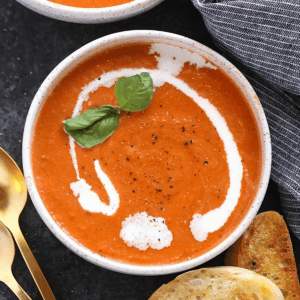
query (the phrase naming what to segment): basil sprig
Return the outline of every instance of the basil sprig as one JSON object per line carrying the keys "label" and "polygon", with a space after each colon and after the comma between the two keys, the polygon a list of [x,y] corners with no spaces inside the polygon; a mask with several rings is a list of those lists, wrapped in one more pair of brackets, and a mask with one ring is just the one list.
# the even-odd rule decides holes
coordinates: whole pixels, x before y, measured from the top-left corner
{"label": "basil sprig", "polygon": [[149,106],[154,92],[152,80],[149,74],[144,72],[130,77],[118,79],[115,86],[115,92],[120,108],[116,108],[109,105],[104,105],[99,108],[97,107],[90,109],[78,116],[63,121],[65,131],[74,138],[76,142],[85,147],[88,148],[92,147],[106,140],[114,132],[118,125],[120,111],[134,112],[143,110]]}

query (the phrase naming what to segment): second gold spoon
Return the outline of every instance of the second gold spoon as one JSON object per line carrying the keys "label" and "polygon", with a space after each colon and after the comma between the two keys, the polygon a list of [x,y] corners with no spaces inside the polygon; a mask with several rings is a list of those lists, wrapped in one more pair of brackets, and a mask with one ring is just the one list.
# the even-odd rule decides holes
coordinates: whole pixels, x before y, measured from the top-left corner
{"label": "second gold spoon", "polygon": [[27,197],[27,189],[24,177],[18,166],[10,156],[0,146],[0,220],[10,231],[15,239],[16,242],[34,280],[44,300],[56,300],[51,289],[29,247],[19,227],[19,217],[26,203]]}
{"label": "second gold spoon", "polygon": [[11,269],[15,254],[15,249],[13,239],[10,233],[6,227],[0,222],[0,281],[4,282],[15,294],[20,300],[32,300],[24,291],[19,285],[13,276]]}

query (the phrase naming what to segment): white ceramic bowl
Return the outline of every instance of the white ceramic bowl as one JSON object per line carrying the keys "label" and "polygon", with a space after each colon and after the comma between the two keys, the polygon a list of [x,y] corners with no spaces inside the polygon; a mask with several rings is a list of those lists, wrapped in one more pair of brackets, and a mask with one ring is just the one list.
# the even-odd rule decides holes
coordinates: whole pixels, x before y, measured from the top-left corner
{"label": "white ceramic bowl", "polygon": [[129,18],[147,11],[165,0],[135,0],[132,2],[120,5],[103,8],[80,8],[63,5],[58,4],[47,0],[16,0],[20,3],[26,7],[40,14],[54,19],[75,23],[93,24],[98,23],[105,23],[117,21]]}
{"label": "white ceramic bowl", "polygon": [[[38,91],[33,101],[29,111],[25,126],[23,141],[23,166],[30,196],[38,212],[45,223],[58,239],[70,249],[85,259],[93,263],[102,267],[124,273],[144,275],[158,275],[178,272],[192,268],[201,264],[213,258],[225,250],[239,238],[249,225],[257,213],[262,202],[268,185],[271,166],[271,147],[269,130],[262,107],[252,87],[245,78],[231,63],[215,52],[203,45],[190,39],[177,35],[169,33],[156,31],[129,31],[114,34],[101,38],[90,43],[81,48],[69,56],[56,67],[45,80]],[[108,47],[115,46],[129,42],[162,42],[187,49],[202,55],[227,72],[227,73],[238,85],[244,93],[248,100],[257,120],[259,129],[262,148],[262,173],[258,191],[251,208],[246,216],[241,223],[229,237],[210,251],[194,259],[184,262],[170,265],[158,266],[139,266],[113,261],[102,257],[77,243],[56,224],[48,212],[43,203],[36,188],[31,165],[31,143],[33,130],[37,117],[45,99],[49,93],[61,79],[65,75],[76,65],[97,52],[103,50]]]}

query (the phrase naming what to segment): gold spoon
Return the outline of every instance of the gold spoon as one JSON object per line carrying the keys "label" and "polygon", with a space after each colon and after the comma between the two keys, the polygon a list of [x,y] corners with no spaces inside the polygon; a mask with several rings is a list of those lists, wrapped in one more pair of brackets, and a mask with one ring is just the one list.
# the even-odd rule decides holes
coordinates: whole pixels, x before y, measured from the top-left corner
{"label": "gold spoon", "polygon": [[20,300],[31,300],[31,299],[18,284],[13,275],[11,269],[15,254],[15,248],[12,236],[6,227],[0,222],[0,281],[4,282],[14,293]]}
{"label": "gold spoon", "polygon": [[27,189],[24,177],[22,173],[17,165],[7,152],[5,152],[0,146],[0,220],[10,231],[15,239],[16,242],[34,280],[44,300],[55,300],[53,293],[46,280],[26,241],[19,227],[19,217],[26,203],[27,197]]}

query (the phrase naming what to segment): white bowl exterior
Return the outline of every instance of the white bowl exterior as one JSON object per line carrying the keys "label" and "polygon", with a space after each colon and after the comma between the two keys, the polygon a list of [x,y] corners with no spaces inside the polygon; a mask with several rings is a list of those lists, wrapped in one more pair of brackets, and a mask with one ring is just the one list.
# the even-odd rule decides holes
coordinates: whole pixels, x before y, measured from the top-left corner
{"label": "white bowl exterior", "polygon": [[46,0],[16,0],[20,3],[26,7],[42,15],[55,19],[68,22],[77,23],[91,24],[102,23],[106,23],[123,20],[137,15],[147,11],[165,0],[135,0],[132,2],[120,5],[102,8],[81,8],[68,6],[59,4]]}
{"label": "white bowl exterior", "polygon": [[[257,213],[263,200],[269,181],[271,166],[271,145],[269,129],[262,107],[255,92],[249,83],[241,73],[228,61],[214,51],[199,43],[188,38],[166,32],[141,30],[139,31],[130,31],[117,33],[103,37],[88,44],[76,51],[65,59],[53,70],[45,80],[39,89],[31,105],[27,118],[24,131],[23,142],[23,167],[29,193],[34,204],[38,212],[45,223],[57,238],[71,250],[90,262],[105,268],[123,273],[139,275],[157,275],[168,274],[183,271],[197,266],[202,264],[216,256],[225,250],[239,238],[247,228]],[[49,93],[64,76],[79,63],[96,53],[106,48],[132,42],[140,42],[151,43],[155,42],[168,44],[181,47],[200,54],[205,57],[224,70],[236,82],[247,98],[256,118],[260,133],[260,137],[262,146],[262,172],[258,191],[255,199],[245,218],[232,234],[216,247],[208,252],[196,258],[181,263],[159,266],[148,266],[133,265],[108,259],[101,256],[84,247],[74,240],[56,224],[45,207],[36,188],[33,175],[31,163],[31,143],[33,131],[37,117],[45,99]]]}

